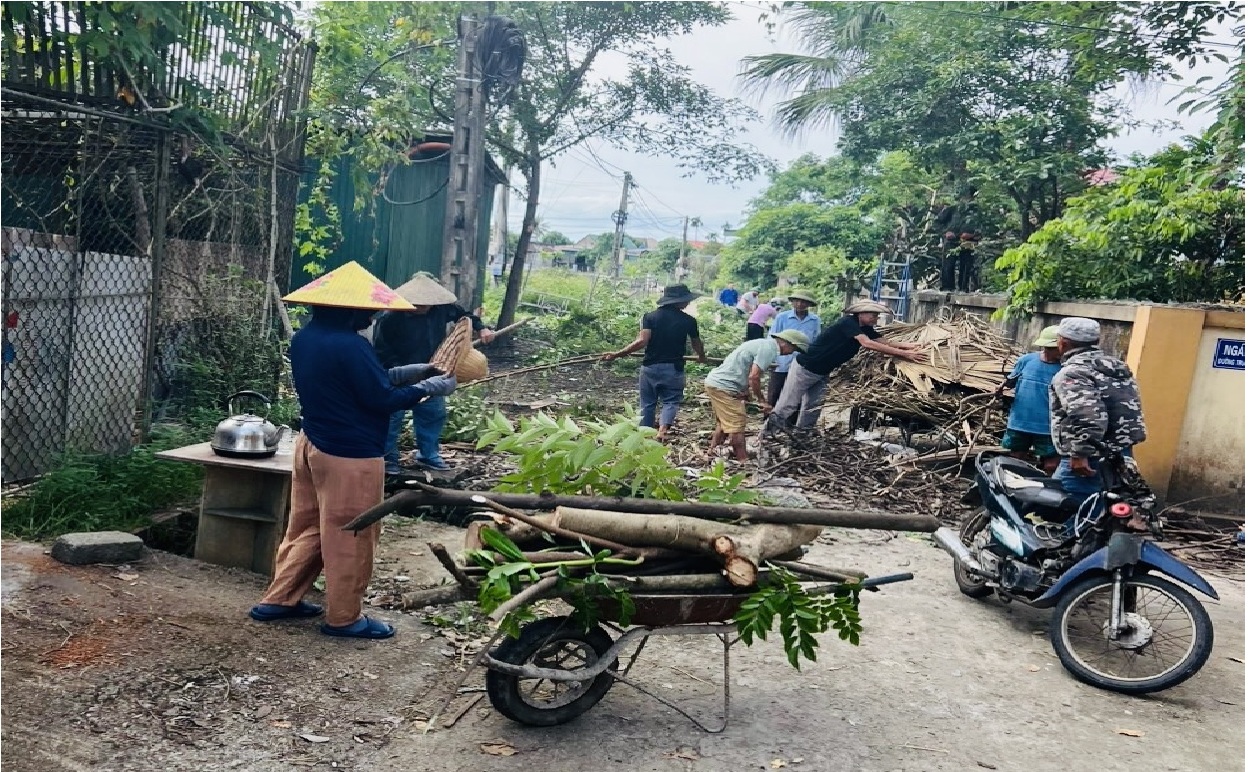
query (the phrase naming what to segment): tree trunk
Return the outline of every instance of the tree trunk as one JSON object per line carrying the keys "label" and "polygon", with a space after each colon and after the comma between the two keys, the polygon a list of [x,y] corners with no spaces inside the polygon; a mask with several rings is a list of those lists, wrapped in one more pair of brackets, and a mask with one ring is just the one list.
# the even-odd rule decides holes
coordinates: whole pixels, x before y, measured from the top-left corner
{"label": "tree trunk", "polygon": [[558,507],[551,522],[561,527],[630,545],[684,550],[716,556],[724,565],[728,579],[736,587],[750,587],[757,582],[759,564],[767,558],[787,553],[800,546],[812,542],[822,530],[822,526],[778,525],[767,524],[739,526],[680,516],[655,517],[648,515],[562,507]]}
{"label": "tree trunk", "polygon": [[528,171],[525,175],[527,183],[526,203],[523,221],[507,282],[507,288],[496,326],[500,328],[513,323],[519,305],[524,276],[525,258],[536,227],[538,202],[540,194],[541,164],[540,150],[535,142],[530,142],[527,148]]}

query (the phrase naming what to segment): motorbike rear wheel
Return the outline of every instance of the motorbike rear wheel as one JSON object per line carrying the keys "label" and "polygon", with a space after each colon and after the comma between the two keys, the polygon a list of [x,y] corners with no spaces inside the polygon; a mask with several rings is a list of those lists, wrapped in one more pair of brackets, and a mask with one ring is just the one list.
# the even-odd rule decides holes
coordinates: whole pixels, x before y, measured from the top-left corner
{"label": "motorbike rear wheel", "polygon": [[1079,680],[1097,687],[1128,694],[1143,694],[1168,689],[1190,678],[1205,664],[1211,652],[1214,635],[1211,621],[1202,604],[1182,587],[1159,577],[1142,574],[1123,578],[1123,621],[1125,628],[1115,640],[1110,638],[1110,614],[1114,581],[1112,576],[1100,575],[1077,582],[1063,594],[1055,608],[1050,630],[1051,642],[1064,667]]}
{"label": "motorbike rear wheel", "polygon": [[[993,593],[993,589],[988,585],[986,580],[972,573],[963,567],[956,559],[954,565],[954,577],[959,590],[966,596],[977,599],[987,597]],[[971,548],[976,536],[988,525],[989,519],[986,509],[982,508],[966,518],[959,531],[959,536],[962,542],[966,547]]]}

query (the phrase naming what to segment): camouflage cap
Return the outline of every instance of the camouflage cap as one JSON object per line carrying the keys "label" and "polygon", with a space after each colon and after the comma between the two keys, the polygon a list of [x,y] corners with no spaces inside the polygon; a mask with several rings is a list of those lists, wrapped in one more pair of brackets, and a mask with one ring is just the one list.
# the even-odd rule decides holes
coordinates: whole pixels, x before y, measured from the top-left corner
{"label": "camouflage cap", "polygon": [[1100,326],[1098,322],[1092,319],[1080,317],[1068,317],[1061,320],[1058,326],[1057,335],[1074,343],[1096,343],[1100,338]]}

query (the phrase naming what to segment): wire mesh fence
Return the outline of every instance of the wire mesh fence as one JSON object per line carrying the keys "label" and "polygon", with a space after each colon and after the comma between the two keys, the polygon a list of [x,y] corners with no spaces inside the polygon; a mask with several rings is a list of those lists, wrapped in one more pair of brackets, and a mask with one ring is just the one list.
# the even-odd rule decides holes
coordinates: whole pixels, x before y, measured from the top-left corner
{"label": "wire mesh fence", "polygon": [[[0,140],[0,211],[4,323],[2,344],[3,482],[23,480],[45,472],[66,452],[107,453],[123,451],[145,436],[154,420],[184,419],[215,412],[221,400],[240,388],[271,390],[281,368],[280,296],[288,281],[295,206],[303,140],[297,113],[306,97],[312,51],[292,36],[271,68],[277,72],[264,93],[240,91],[238,98],[265,106],[264,110],[240,111],[227,131],[164,119],[163,114],[130,112],[72,93],[58,93],[7,48]],[[278,82],[284,73],[299,82]]]}

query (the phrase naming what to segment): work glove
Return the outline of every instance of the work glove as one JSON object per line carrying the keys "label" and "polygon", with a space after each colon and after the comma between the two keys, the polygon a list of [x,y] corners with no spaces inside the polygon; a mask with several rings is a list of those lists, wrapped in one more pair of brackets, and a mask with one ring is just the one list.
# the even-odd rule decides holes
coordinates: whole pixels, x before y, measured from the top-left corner
{"label": "work glove", "polygon": [[457,381],[454,375],[434,375],[418,383],[414,387],[423,392],[424,396],[445,396],[451,394],[457,386]]}
{"label": "work glove", "polygon": [[393,386],[403,386],[416,384],[432,376],[443,374],[440,369],[430,364],[419,363],[395,367],[388,370],[388,375],[390,382]]}

